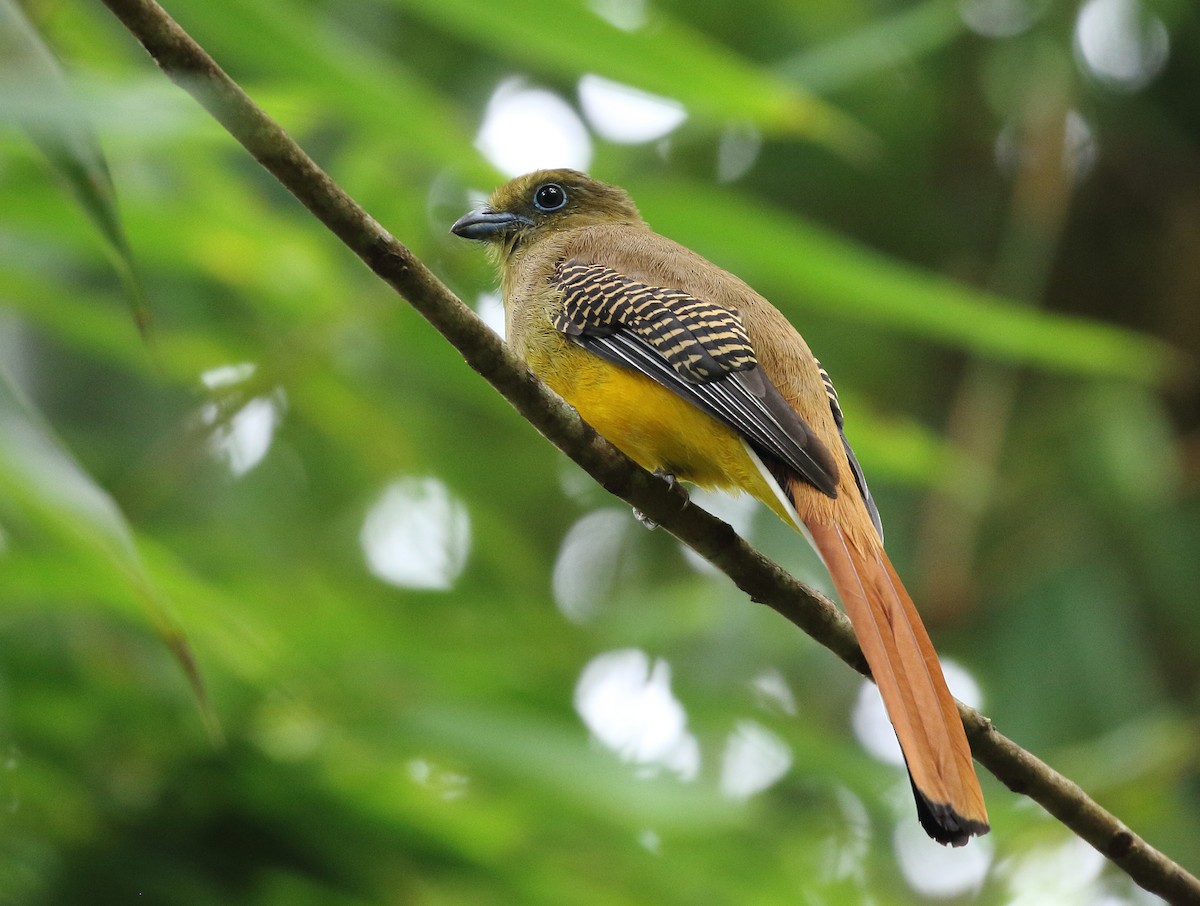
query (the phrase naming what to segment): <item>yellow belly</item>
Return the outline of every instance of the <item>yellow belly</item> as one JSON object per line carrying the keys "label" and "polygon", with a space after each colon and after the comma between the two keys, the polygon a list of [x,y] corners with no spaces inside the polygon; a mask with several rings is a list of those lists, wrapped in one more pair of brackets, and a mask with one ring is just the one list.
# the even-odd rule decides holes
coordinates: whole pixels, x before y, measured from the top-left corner
{"label": "yellow belly", "polygon": [[569,355],[557,357],[555,369],[542,369],[533,361],[534,370],[558,393],[574,406],[585,421],[648,471],[660,469],[702,487],[732,491],[745,491],[769,506],[788,523],[792,521],[745,446],[739,434],[674,393],[641,374],[613,364],[582,350],[571,349]]}

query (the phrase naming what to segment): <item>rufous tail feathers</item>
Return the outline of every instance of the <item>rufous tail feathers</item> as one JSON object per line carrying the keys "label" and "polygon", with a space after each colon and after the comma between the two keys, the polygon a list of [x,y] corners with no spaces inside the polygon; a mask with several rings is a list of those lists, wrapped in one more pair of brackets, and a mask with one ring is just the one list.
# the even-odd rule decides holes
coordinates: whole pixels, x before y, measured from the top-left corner
{"label": "rufous tail feathers", "polygon": [[964,845],[971,836],[984,834],[989,830],[986,809],[959,713],[946,685],[935,650],[911,600],[876,536],[863,533],[861,540],[835,523],[819,523],[815,520],[807,525],[815,546],[827,566],[877,684],[906,759],[921,824],[930,836],[942,844]]}

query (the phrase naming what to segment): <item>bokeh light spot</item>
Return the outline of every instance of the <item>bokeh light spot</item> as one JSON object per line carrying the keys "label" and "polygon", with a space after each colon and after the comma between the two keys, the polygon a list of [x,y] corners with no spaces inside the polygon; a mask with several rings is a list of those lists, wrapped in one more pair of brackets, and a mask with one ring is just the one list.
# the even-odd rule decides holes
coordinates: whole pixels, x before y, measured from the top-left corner
{"label": "bokeh light spot", "polygon": [[593,12],[612,25],[624,31],[634,31],[644,26],[647,20],[646,4],[644,0],[589,0],[588,5]]}
{"label": "bokeh light spot", "polygon": [[565,167],[586,170],[591,161],[592,143],[585,127],[577,114],[561,97],[546,89],[527,87],[522,79],[512,78],[499,84],[490,99],[475,144],[488,160],[506,175],[515,176],[541,168]]}
{"label": "bokeh light spot", "polygon": [[769,668],[756,676],[751,683],[759,705],[768,710],[774,710],[793,717],[797,713],[796,700],[794,694],[781,673],[776,668]]}
{"label": "bokeh light spot", "polygon": [[901,870],[910,886],[922,896],[942,899],[961,896],[979,889],[986,877],[994,857],[993,845],[989,837],[974,838],[968,846],[959,848],[946,847],[932,840],[921,827],[913,811],[908,810],[893,832],[893,847]]}
{"label": "bokeh light spot", "polygon": [[862,800],[847,788],[838,785],[834,791],[843,824],[838,831],[822,843],[822,876],[827,883],[862,878],[871,840],[871,823],[868,811]]}
{"label": "bokeh light spot", "polygon": [[655,831],[651,829],[646,829],[639,833],[637,838],[640,845],[649,852],[656,855],[661,854],[661,839],[659,834]]}
{"label": "bokeh light spot", "polygon": [[1103,856],[1087,843],[1077,838],[1069,838],[1059,846],[1043,845],[1037,849],[1003,861],[997,868],[997,873],[1006,878],[1011,897],[1008,901],[1009,906],[1056,906],[1060,904],[1099,902],[1100,892],[1098,883],[1105,861]]}
{"label": "bokeh light spot", "polygon": [[745,800],[770,787],[785,775],[792,763],[792,751],[781,739],[754,721],[742,719],[727,739],[723,755],[719,787],[723,794],[732,799]]}
{"label": "bokeh light spot", "polygon": [[1085,70],[1103,84],[1122,91],[1133,92],[1147,85],[1165,66],[1169,52],[1169,34],[1162,20],[1145,10],[1137,0],[1089,0],[1081,9],[1076,20],[1075,45],[1077,56]]}
{"label": "bokeh light spot", "polygon": [[678,101],[649,93],[627,85],[609,80],[594,74],[586,74],[580,79],[578,87],[581,107],[589,122],[600,135],[613,142],[633,144],[651,141],[664,137],[684,122],[687,116],[685,107]]}
{"label": "bokeh light spot", "polygon": [[[1091,173],[1100,154],[1099,144],[1094,131],[1084,116],[1074,109],[1068,109],[1063,119],[1063,139],[1060,153],[1062,166],[1075,182],[1083,180]],[[1037,167],[1042,163],[1037,155],[1046,151],[1025,140],[1018,123],[1008,122],[998,134],[994,146],[995,159],[1000,172],[1015,178],[1021,171]]]}
{"label": "bokeh light spot", "polygon": [[[242,477],[261,462],[269,450],[277,428],[286,409],[286,395],[282,388],[277,388],[273,393],[253,398],[223,419],[221,406],[215,402],[205,403],[200,410],[200,421],[212,428],[209,438],[209,448],[215,457],[225,462],[234,477]],[[216,367],[201,374],[201,382],[211,390],[220,390],[250,379],[257,367],[250,362]]]}
{"label": "bokeh light spot", "polygon": [[468,791],[469,779],[466,775],[444,769],[425,758],[415,758],[408,761],[405,767],[410,780],[419,785],[431,789],[442,799],[447,801],[461,799]]}
{"label": "bokeh light spot", "polygon": [[628,512],[609,508],[595,511],[584,516],[571,527],[563,541],[554,566],[552,584],[555,603],[562,614],[574,622],[584,622],[593,616],[610,594],[621,572],[621,556],[624,542],[633,526]]}
{"label": "bokeh light spot", "polygon": [[506,338],[506,316],[501,293],[497,291],[482,293],[478,296],[475,308],[476,312],[486,325],[499,335],[502,339]]}
{"label": "bokeh light spot", "polygon": [[988,38],[1007,38],[1023,33],[1040,17],[1047,7],[1047,0],[960,0],[959,10],[962,21],[973,31]]}
{"label": "bokeh light spot", "polygon": [[368,512],[360,534],[360,542],[370,571],[381,580],[400,587],[433,590],[449,589],[464,569],[470,546],[470,523],[466,507],[452,496],[444,484],[432,477],[407,477],[391,483]]}
{"label": "bokeh light spot", "polygon": [[[759,505],[755,499],[746,494],[734,494],[694,487],[689,487],[688,492],[692,503],[728,523],[741,537],[748,537]],[[714,575],[721,575],[720,570],[690,547],[680,544],[680,548],[687,562],[698,571]]]}
{"label": "bokeh light spot", "polygon": [[732,123],[723,130],[718,143],[717,158],[717,182],[727,183],[735,181],[749,172],[758,158],[763,144],[762,133],[752,124]]}
{"label": "bokeh light spot", "polygon": [[660,658],[653,661],[640,649],[622,649],[598,655],[586,665],[577,684],[574,699],[576,709],[594,737],[624,760],[649,769],[651,775],[662,767],[685,780],[695,779],[700,767],[699,745],[686,727],[686,713],[670,689],[670,664]]}

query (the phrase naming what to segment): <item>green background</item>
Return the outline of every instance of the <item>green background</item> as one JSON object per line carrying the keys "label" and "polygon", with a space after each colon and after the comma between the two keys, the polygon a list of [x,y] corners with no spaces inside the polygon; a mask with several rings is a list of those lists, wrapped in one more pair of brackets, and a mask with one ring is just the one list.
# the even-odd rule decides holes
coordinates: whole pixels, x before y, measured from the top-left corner
{"label": "green background", "polygon": [[[797,631],[685,556],[665,532],[648,532],[523,422],[434,332],[334,240],[149,60],[98,1],[0,0],[0,904],[762,904],[915,903],[965,871],[949,903],[1152,903],[1039,809],[984,776],[994,832],[962,851],[923,846],[901,771],[868,755],[850,726],[861,679]],[[620,145],[590,133],[591,173],[629,188],[650,223],[746,278],[797,323],[838,384],[853,441],[885,518],[890,550],[943,654],[971,673],[998,728],[1069,775],[1152,843],[1193,870],[1200,868],[1196,718],[1200,654],[1200,409],[1194,355],[1200,348],[1200,28],[1190,2],[1109,3],[1111,47],[1142,48],[1129,78],[1103,77],[1079,46],[1081,6],[1065,2],[575,2],[571,0],[174,0],[167,9],[340,183],[472,305],[496,284],[481,250],[447,234],[449,224],[503,177],[473,145],[494,90],[514,76],[577,107],[579,77],[589,72],[679,101],[687,120],[663,139]],[[626,682],[683,720],[687,768],[642,741],[606,746],[574,705],[585,668],[618,660]],[[420,570],[398,586],[373,576],[363,551],[364,524],[389,487],[401,496]],[[815,556],[770,514],[716,501],[762,549],[805,580],[827,588]],[[751,794],[730,793],[731,752],[748,739],[789,766]],[[246,407],[272,421],[265,456],[232,462],[228,437],[246,429]],[[189,688],[178,630],[205,684],[206,705]],[[134,322],[151,313],[152,344]]]}

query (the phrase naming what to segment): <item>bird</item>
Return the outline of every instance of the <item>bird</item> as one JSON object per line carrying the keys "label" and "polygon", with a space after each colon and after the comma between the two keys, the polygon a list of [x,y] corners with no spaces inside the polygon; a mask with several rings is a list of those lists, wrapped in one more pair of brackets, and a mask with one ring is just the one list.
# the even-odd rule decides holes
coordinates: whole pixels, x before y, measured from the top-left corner
{"label": "bird", "polygon": [[808,539],[826,566],[879,690],[903,752],[922,828],[939,843],[960,846],[989,830],[987,812],[962,723],[933,646],[912,601],[884,549],[882,523],[861,468],[844,434],[844,418],[832,380],[796,329],[779,310],[739,278],[649,227],[627,192],[570,168],[526,173],[499,186],[484,205],[465,214],[450,227],[454,235],[484,243],[499,270],[508,343],[538,377],[575,408],[583,420],[646,470],[704,488],[750,493]]}

